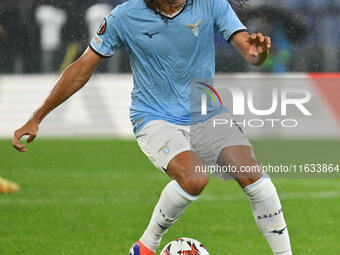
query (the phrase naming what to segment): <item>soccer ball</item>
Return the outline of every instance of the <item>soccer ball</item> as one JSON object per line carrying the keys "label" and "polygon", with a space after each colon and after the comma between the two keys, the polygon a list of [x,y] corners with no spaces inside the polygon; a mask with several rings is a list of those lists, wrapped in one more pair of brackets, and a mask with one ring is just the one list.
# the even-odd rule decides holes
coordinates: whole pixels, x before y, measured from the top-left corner
{"label": "soccer ball", "polygon": [[179,255],[183,254],[192,255],[209,255],[209,253],[205,247],[198,241],[190,238],[180,238],[178,239],[173,241],[166,245],[164,249],[162,251],[160,255]]}

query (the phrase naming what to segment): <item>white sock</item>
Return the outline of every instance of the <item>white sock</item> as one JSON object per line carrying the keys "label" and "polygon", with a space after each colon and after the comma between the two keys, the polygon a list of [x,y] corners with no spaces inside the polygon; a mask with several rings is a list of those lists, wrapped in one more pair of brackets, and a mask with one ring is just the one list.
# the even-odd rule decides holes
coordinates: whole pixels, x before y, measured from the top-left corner
{"label": "white sock", "polygon": [[185,192],[179,185],[176,181],[171,181],[164,189],[158,202],[155,208],[150,222],[146,230],[140,240],[142,243],[144,245],[152,251],[155,252],[158,248],[161,242],[161,238],[183,213],[191,202],[197,200],[199,196],[192,196]]}
{"label": "white sock", "polygon": [[244,192],[249,196],[256,222],[259,228],[268,242],[272,250],[275,255],[292,255],[290,241],[287,226],[284,218],[282,209],[280,201],[275,187],[268,175],[266,175],[253,184],[245,188]]}

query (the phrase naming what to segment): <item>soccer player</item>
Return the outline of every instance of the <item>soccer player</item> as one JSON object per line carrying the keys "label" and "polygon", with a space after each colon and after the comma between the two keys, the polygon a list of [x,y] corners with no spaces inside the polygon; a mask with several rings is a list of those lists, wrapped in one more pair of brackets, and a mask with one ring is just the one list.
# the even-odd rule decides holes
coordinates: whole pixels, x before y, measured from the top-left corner
{"label": "soccer player", "polygon": [[19,191],[19,186],[18,184],[7,180],[0,177],[0,194],[4,194],[15,193]]}
{"label": "soccer player", "polygon": [[[209,176],[202,171],[193,172],[193,167],[208,164],[232,165],[239,169],[243,166],[259,167],[250,143],[237,127],[225,125],[217,127],[213,132],[209,132],[211,121],[215,116],[228,116],[225,108],[210,109],[204,119],[192,122],[190,105],[191,83],[197,76],[212,80],[215,72],[214,33],[219,32],[238,50],[247,62],[254,65],[260,65],[267,59],[271,45],[270,38],[259,33],[249,35],[246,29],[234,12],[227,0],[130,0],[114,9],[106,18],[84,54],[74,63],[67,68],[44,103],[32,116],[25,125],[15,132],[12,145],[21,152],[26,152],[25,145],[20,143],[20,138],[28,134],[27,143],[32,142],[38,133],[39,125],[46,115],[70,97],[85,85],[100,63],[103,58],[110,57],[119,49],[124,47],[128,49],[134,80],[130,115],[136,137],[141,149],[152,162],[172,179],[164,189],[155,208],[149,224],[142,236],[131,248],[129,254],[149,255],[154,254],[159,247],[162,237],[175,222],[185,211],[189,204],[197,199],[208,183]],[[257,224],[270,246],[274,254],[292,254],[288,232],[279,198],[275,188],[269,177],[260,173],[256,175],[244,173],[233,176],[249,197]],[[198,133],[191,134],[190,130]]]}

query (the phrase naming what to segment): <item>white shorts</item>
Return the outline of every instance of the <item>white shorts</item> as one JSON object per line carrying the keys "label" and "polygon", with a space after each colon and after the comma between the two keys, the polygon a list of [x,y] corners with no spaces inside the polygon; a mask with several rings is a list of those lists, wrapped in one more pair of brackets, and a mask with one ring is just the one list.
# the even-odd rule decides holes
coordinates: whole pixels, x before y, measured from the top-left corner
{"label": "white shorts", "polygon": [[250,142],[241,129],[241,128],[236,125],[214,125],[214,119],[232,120],[230,113],[223,113],[212,118],[204,122],[191,125],[177,125],[161,120],[157,120],[149,122],[142,128],[137,137],[137,141],[141,149],[157,168],[166,171],[169,163],[176,155],[189,150],[195,151],[206,165],[216,165],[216,162],[220,153],[224,148],[237,145],[242,145],[251,146]]}

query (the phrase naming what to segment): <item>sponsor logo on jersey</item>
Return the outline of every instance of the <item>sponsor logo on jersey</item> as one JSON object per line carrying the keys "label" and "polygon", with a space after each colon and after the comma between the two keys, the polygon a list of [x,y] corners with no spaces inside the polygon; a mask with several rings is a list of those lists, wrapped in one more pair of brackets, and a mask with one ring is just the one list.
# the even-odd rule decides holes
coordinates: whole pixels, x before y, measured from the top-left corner
{"label": "sponsor logo on jersey", "polygon": [[193,35],[197,38],[199,36],[200,30],[199,25],[204,21],[202,20],[198,21],[196,23],[187,25],[184,27],[192,28],[192,31]]}
{"label": "sponsor logo on jersey", "polygon": [[151,39],[152,39],[154,35],[160,34],[158,33],[160,32],[152,33],[147,32],[143,34],[147,36]]}

